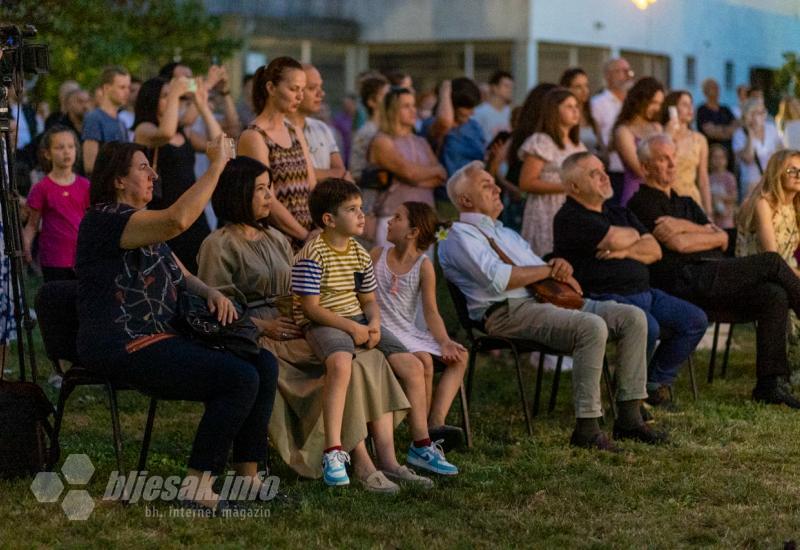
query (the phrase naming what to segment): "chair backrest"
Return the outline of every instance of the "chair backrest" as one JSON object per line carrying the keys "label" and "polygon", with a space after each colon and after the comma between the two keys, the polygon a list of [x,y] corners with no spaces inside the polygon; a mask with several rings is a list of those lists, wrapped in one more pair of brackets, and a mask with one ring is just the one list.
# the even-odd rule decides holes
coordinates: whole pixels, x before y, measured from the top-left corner
{"label": "chair backrest", "polygon": [[59,358],[73,362],[77,362],[77,350],[76,345],[78,326],[77,297],[77,281],[54,281],[46,283],[40,288],[35,300],[35,309],[47,357],[57,366]]}
{"label": "chair backrest", "polygon": [[475,339],[475,336],[472,331],[476,329],[483,331],[482,324],[472,320],[469,316],[466,297],[457,285],[446,279],[449,292],[452,300],[461,326],[467,333],[468,337],[471,341]]}

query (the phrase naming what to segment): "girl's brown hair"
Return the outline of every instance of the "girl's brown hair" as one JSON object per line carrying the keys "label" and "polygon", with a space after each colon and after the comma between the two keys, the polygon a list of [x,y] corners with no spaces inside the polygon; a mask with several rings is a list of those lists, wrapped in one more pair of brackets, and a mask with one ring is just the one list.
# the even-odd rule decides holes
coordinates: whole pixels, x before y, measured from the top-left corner
{"label": "girl's brown hair", "polygon": [[81,145],[78,136],[71,128],[60,124],[56,124],[46,131],[43,135],[39,143],[38,156],[41,167],[46,172],[52,171],[52,161],[44,153],[49,151],[52,143],[53,136],[60,133],[69,133],[73,138],[75,143],[76,149],[75,163],[73,165],[73,172],[80,159]]}
{"label": "girl's brown hair", "polygon": [[255,112],[258,114],[262,112],[266,105],[269,95],[267,91],[267,83],[272,82],[276,87],[283,79],[287,70],[303,70],[303,66],[296,59],[286,56],[274,58],[268,65],[259,68],[254,75],[253,79],[252,94],[252,100]]}
{"label": "girl's brown hair", "polygon": [[440,221],[432,207],[425,203],[412,201],[402,203],[408,213],[409,228],[414,228],[418,230],[417,243],[418,250],[427,250],[437,239],[436,233],[441,229],[449,227],[451,223]]}
{"label": "girl's brown hair", "polygon": [[[542,104],[542,112],[537,131],[548,135],[557,145],[560,149],[564,149],[566,145],[562,139],[561,120],[559,109],[560,105],[569,98],[574,98],[577,100],[572,92],[565,88],[561,87],[556,87],[548,92],[544,97]],[[580,124],[577,124],[569,130],[568,137],[572,144],[576,145],[580,143]]]}

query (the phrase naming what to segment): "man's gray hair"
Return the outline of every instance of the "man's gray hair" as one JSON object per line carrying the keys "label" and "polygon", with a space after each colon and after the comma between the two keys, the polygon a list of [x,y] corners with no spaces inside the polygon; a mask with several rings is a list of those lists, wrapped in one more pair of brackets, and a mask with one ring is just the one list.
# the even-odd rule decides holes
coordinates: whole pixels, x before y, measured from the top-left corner
{"label": "man's gray hair", "polygon": [[452,204],[458,208],[458,199],[464,186],[470,179],[476,171],[484,170],[484,164],[480,161],[475,160],[458,169],[448,180],[446,184],[446,189],[448,197]]}
{"label": "man's gray hair", "polygon": [[647,137],[642,140],[637,147],[637,157],[640,163],[648,162],[652,157],[652,146],[655,144],[668,144],[674,146],[674,142],[668,134],[662,133],[658,133]]}
{"label": "man's gray hair", "polygon": [[585,160],[593,156],[592,152],[582,151],[581,152],[573,153],[564,160],[560,168],[561,180],[563,184],[570,182],[576,181],[579,176],[579,172],[581,169],[580,164]]}

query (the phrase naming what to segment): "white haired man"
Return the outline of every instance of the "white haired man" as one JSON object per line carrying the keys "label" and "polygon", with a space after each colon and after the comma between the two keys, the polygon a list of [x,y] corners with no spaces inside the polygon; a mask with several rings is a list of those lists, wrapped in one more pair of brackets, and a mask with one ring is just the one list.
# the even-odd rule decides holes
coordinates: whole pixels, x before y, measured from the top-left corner
{"label": "white haired man", "polygon": [[[647,322],[643,312],[634,306],[587,300],[581,310],[564,309],[551,304],[538,302],[526,289],[527,285],[549,278],[565,282],[580,292],[580,286],[572,276],[572,265],[559,257],[546,263],[533,253],[528,244],[518,233],[503,226],[498,217],[503,208],[498,187],[480,162],[472,162],[455,172],[447,184],[447,194],[460,213],[459,222],[454,224],[445,240],[439,246],[439,259],[446,278],[460,288],[466,297],[470,318],[483,323],[489,334],[532,340],[573,356],[573,382],[576,425],[570,444],[589,448],[614,449],[613,445],[599,427],[598,419],[602,416],[600,383],[607,338],[611,338],[618,343],[619,366],[616,373],[619,416],[614,425],[614,437],[618,439],[634,439],[653,444],[664,442],[667,435],[652,430],[642,419],[640,409],[642,399],[646,398],[646,350]],[[498,248],[513,261],[514,265],[504,262],[494,248]]]}

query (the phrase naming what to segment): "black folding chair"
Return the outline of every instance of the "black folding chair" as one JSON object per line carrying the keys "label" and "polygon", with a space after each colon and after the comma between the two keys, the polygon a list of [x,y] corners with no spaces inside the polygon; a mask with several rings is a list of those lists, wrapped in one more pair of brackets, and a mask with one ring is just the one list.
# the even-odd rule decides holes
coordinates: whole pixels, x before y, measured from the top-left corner
{"label": "black folding chair", "polygon": [[[520,398],[526,423],[526,427],[529,435],[533,434],[531,419],[522,373],[520,353],[538,352],[540,354],[533,411],[534,416],[538,414],[543,379],[545,355],[551,355],[558,359],[550,396],[549,411],[551,412],[555,407],[560,378],[562,362],[565,354],[528,339],[510,338],[488,334],[482,323],[472,320],[469,316],[465,297],[459,288],[448,280],[447,285],[461,325],[466,332],[469,342],[469,357],[466,392],[468,404],[471,398],[477,353],[498,350],[510,350],[514,358]],[[610,397],[612,413],[616,418],[616,410],[613,398],[614,394],[609,375],[607,364],[604,360],[603,377],[607,392]]]}
{"label": "black folding chair", "polygon": [[[77,302],[77,281],[54,281],[43,284],[36,297],[35,307],[46,353],[56,372],[63,377],[57,405],[54,429],[56,441],[60,432],[67,400],[73,391],[80,386],[98,385],[103,387],[108,397],[110,406],[114,449],[118,471],[124,472],[122,457],[122,439],[117,398],[117,391],[135,389],[129,386],[116,382],[104,375],[81,365],[78,359],[76,345],[78,325]],[[151,398],[146,426],[140,454],[138,468],[141,472],[145,468],[157,402],[156,398]],[[73,365],[65,371],[62,367],[60,361],[68,361]],[[55,463],[58,457],[56,453],[51,458],[51,468]]]}
{"label": "black folding chair", "polygon": [[730,351],[733,335],[735,325],[748,323],[753,321],[750,319],[746,319],[736,314],[729,311],[717,310],[705,310],[710,323],[714,323],[714,332],[711,352],[708,370],[707,381],[709,384],[713,383],[716,369],[717,349],[718,345],[720,328],[721,324],[729,324],[729,329],[725,345],[723,359],[720,373],[720,377],[724,379],[726,377]]}
{"label": "black folding chair", "polygon": [[[471,423],[469,415],[469,409],[467,399],[467,395],[464,383],[462,382],[459,389],[459,398],[461,413],[462,428],[465,434],[466,444],[467,448],[472,448],[473,444],[473,439],[471,429]],[[434,368],[435,372],[442,372],[447,366],[444,362],[437,358],[434,358]]]}

